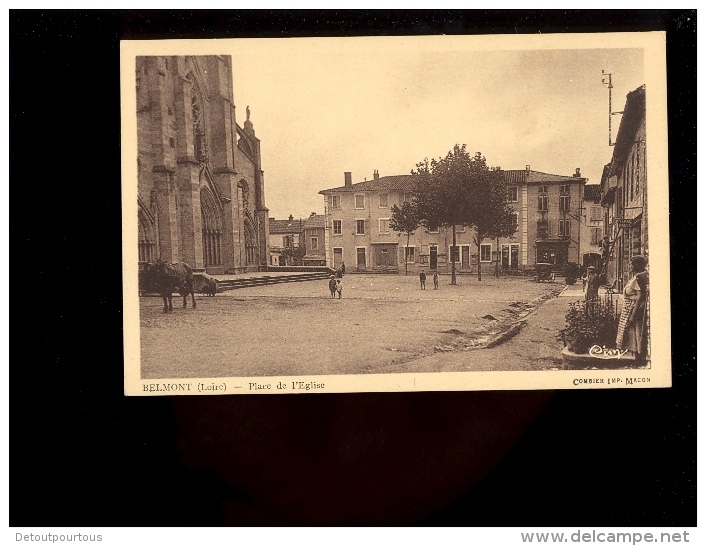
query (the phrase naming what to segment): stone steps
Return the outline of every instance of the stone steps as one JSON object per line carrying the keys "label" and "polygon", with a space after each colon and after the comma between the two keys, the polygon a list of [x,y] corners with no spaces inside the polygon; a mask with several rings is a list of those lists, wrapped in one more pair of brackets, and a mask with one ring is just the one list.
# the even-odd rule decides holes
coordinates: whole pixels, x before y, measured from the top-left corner
{"label": "stone steps", "polygon": [[331,276],[329,272],[313,272],[309,273],[292,275],[264,275],[256,277],[250,277],[239,279],[218,280],[218,291],[232,290],[271,284],[298,282],[327,279]]}

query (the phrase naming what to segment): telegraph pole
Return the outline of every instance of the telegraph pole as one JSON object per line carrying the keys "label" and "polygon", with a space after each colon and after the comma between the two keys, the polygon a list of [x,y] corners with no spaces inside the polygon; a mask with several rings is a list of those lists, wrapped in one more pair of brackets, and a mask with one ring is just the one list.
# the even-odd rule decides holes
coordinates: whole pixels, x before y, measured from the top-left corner
{"label": "telegraph pole", "polygon": [[612,91],[613,87],[612,82],[612,73],[608,73],[602,70],[602,84],[607,86],[609,92],[608,111],[608,124],[609,142],[609,146],[613,146],[616,144],[612,140],[612,115],[623,114],[623,111],[615,112],[612,111]]}

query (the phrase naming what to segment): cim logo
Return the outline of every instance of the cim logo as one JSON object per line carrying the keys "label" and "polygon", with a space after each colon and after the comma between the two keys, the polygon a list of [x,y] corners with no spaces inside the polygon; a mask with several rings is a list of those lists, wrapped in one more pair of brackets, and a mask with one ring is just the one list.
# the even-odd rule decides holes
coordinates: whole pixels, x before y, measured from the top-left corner
{"label": "cim logo", "polygon": [[589,355],[595,358],[606,359],[619,359],[628,352],[628,350],[612,349],[608,349],[604,346],[594,345],[589,349]]}

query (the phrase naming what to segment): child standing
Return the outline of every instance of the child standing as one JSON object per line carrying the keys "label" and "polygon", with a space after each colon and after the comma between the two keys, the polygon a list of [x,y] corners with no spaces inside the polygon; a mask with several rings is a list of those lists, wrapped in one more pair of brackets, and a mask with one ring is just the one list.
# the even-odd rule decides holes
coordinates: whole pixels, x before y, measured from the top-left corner
{"label": "child standing", "polygon": [[339,279],[337,280],[336,281],[336,291],[338,295],[338,298],[341,299],[342,293],[342,285],[340,279]]}
{"label": "child standing", "polygon": [[420,285],[420,289],[423,290],[425,290],[426,275],[423,269],[422,269],[419,274]]}
{"label": "child standing", "polygon": [[436,271],[434,271],[433,278],[434,289],[437,290],[439,286],[439,279],[438,272]]}
{"label": "child standing", "polygon": [[336,281],[334,275],[331,275],[329,280],[329,284],[328,284],[330,292],[330,296],[331,298],[335,298],[336,292]]}

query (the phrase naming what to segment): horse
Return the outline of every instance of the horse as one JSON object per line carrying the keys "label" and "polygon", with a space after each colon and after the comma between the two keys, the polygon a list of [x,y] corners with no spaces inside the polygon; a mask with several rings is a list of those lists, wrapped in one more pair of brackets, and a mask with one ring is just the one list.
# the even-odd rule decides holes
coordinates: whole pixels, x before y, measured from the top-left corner
{"label": "horse", "polygon": [[146,275],[150,283],[163,298],[164,305],[163,312],[168,313],[172,312],[172,296],[173,292],[178,292],[183,298],[183,308],[187,308],[187,297],[190,293],[192,297],[192,308],[196,307],[193,284],[193,272],[191,268],[188,264],[181,262],[170,264],[160,260],[155,263],[151,263],[147,265]]}

